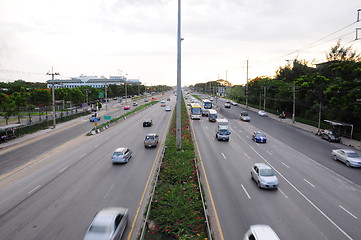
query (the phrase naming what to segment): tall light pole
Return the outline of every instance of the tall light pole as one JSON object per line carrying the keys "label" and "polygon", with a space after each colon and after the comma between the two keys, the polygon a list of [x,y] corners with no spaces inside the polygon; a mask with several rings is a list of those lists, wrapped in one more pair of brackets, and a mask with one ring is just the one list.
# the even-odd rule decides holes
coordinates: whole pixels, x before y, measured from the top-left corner
{"label": "tall light pole", "polygon": [[178,19],[177,40],[177,101],[176,122],[176,141],[177,149],[181,151],[181,99],[182,95],[181,90],[181,41],[183,40],[181,37],[181,0],[178,0]]}
{"label": "tall light pole", "polygon": [[56,119],[55,108],[55,101],[54,86],[54,75],[60,75],[59,73],[55,73],[53,72],[53,68],[52,66],[52,71],[47,73],[47,75],[51,75],[52,77],[52,103],[53,119],[53,128],[57,127],[56,126],[56,121],[55,117]]}
{"label": "tall light pole", "polygon": [[246,79],[246,86],[245,90],[246,96],[246,108],[248,108],[248,78],[249,80],[248,73],[248,61],[247,59],[247,64]]}

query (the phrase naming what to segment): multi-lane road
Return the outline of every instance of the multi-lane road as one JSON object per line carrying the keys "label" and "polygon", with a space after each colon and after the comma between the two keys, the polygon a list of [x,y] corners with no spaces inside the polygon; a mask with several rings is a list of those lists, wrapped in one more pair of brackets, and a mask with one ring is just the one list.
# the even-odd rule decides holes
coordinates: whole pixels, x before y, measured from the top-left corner
{"label": "multi-lane road", "polygon": [[[239,118],[241,106],[233,106],[229,109],[225,109],[223,100],[218,99],[218,117],[227,118],[231,125],[231,137],[229,142],[220,142],[215,139],[215,123],[208,122],[207,118],[191,121],[200,162],[204,167],[202,175],[208,195],[207,198],[215,239],[241,239],[251,224],[266,224],[271,226],[282,239],[358,239],[361,234],[361,204],[361,173],[359,169],[349,168],[342,163],[333,161],[330,153],[331,149],[344,147],[340,144],[327,142],[313,135],[273,119],[259,116],[250,111],[251,123],[241,122]],[[86,118],[81,118],[73,124],[18,145],[0,150],[0,239],[81,239],[97,211],[105,207],[116,206],[129,208],[129,223],[123,239],[136,239],[140,217],[146,204],[151,179],[156,163],[159,158],[175,103],[175,97],[171,96],[172,111],[168,112],[157,104],[139,112],[94,136],[84,136],[94,125]],[[280,183],[278,190],[261,190],[251,178],[250,171],[253,164],[259,162],[265,162],[276,170]],[[135,154],[128,164],[116,165],[111,164],[111,155],[114,149],[121,146],[130,147]],[[143,137],[150,132],[158,133],[162,143],[155,149],[145,149],[143,145]],[[268,142],[264,144],[257,144],[250,139],[254,130],[261,130],[267,134]],[[125,111],[115,102],[106,115],[119,116]],[[143,119],[153,119],[154,126],[147,128],[142,127]]]}
{"label": "multi-lane road", "polygon": [[[360,177],[360,170],[346,167],[343,163],[333,161],[330,153],[331,149],[345,147],[340,144],[329,143],[311,134],[287,125],[279,121],[250,112],[251,122],[242,122],[239,118],[240,111],[245,109],[238,106],[233,106],[229,109],[224,107],[224,100],[218,100],[220,118],[227,118],[231,126],[231,137],[229,142],[220,142],[215,139],[215,123],[211,123],[205,118],[199,121],[192,121],[192,127],[195,133],[200,155],[200,159],[203,163],[215,206],[214,215],[218,216],[219,228],[218,239],[240,239],[249,226],[255,224],[266,224],[271,226],[282,239],[359,239],[361,235],[361,206],[359,202],[361,198]],[[251,167],[258,162],[263,162],[271,166],[276,170],[280,183],[278,190],[260,190],[250,176]],[[252,133],[258,130],[264,131],[267,135],[267,144],[256,144],[251,138]],[[213,226],[217,226],[217,221],[213,221]]]}
{"label": "multi-lane road", "polygon": [[[4,169],[0,179],[0,239],[82,239],[95,214],[102,208],[117,206],[129,208],[129,223],[123,239],[135,239],[138,230],[134,228],[136,219],[141,215],[147,200],[145,197],[155,165],[161,153],[160,149],[165,139],[167,127],[170,121],[172,112],[166,112],[159,103],[131,116],[97,135],[89,136],[84,136],[93,125],[87,118],[82,118],[76,123],[67,127],[25,143],[0,151],[0,156]],[[111,156],[116,147],[128,147],[135,153],[127,164],[113,165],[111,161]],[[154,132],[158,134],[162,143],[157,148],[145,149],[143,144],[144,136],[150,132]],[[153,119],[153,126],[143,128],[142,124],[144,119]],[[112,110],[115,115],[119,116],[125,111],[119,106],[117,110]],[[173,108],[176,100],[173,96],[171,103]]]}

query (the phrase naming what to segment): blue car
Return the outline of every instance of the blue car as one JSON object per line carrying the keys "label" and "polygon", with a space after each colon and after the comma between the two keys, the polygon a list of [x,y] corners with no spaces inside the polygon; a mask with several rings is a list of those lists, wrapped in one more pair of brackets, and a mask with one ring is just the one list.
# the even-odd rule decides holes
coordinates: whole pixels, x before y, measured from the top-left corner
{"label": "blue car", "polygon": [[255,132],[254,132],[252,136],[252,140],[253,140],[258,143],[266,143],[267,139],[266,135],[263,132],[257,131]]}

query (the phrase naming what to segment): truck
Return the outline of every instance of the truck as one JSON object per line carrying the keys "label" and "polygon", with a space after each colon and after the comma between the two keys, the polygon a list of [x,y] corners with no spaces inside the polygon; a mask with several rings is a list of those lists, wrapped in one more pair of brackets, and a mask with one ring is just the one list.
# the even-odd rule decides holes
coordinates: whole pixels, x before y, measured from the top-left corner
{"label": "truck", "polygon": [[90,118],[89,117],[90,122],[96,122],[100,121],[100,117],[96,111],[95,114],[94,112]]}
{"label": "truck", "polygon": [[229,123],[227,119],[216,119],[216,124],[217,122],[216,128],[216,132],[215,136],[218,141],[222,140],[225,141],[229,141],[229,136],[231,133],[229,129]]}

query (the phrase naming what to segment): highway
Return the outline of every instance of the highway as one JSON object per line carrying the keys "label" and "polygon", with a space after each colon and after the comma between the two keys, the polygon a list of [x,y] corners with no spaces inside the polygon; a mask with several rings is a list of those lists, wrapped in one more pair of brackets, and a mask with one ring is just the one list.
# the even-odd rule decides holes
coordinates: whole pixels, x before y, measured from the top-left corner
{"label": "highway", "polygon": [[[200,159],[204,166],[221,228],[219,238],[228,239],[240,239],[252,224],[266,224],[271,226],[282,239],[358,239],[361,234],[360,226],[361,208],[359,202],[361,198],[361,189],[359,183],[360,170],[346,167],[343,163],[333,161],[330,154],[330,149],[343,146],[339,144],[329,143],[313,135],[267,117],[262,117],[250,112],[251,122],[240,122],[239,114],[242,109],[238,106],[233,106],[229,109],[225,109],[223,100],[218,100],[219,110],[219,117],[228,119],[231,126],[231,137],[229,142],[220,142],[215,139],[215,123],[211,123],[205,118],[192,121],[192,128],[196,137],[196,142],[199,149]],[[280,183],[278,190],[269,190],[259,189],[250,176],[251,167],[258,162],[264,162],[274,168],[277,173]],[[251,134],[257,130],[261,130],[266,133],[268,142],[264,144],[258,144],[251,140]]]}
{"label": "highway", "polygon": [[[136,218],[143,213],[141,208],[146,204],[145,193],[149,185],[150,177],[154,170],[156,160],[159,158],[161,148],[145,149],[143,144],[144,136],[150,132],[157,132],[163,145],[167,128],[173,111],[167,112],[158,103],[125,119],[101,133],[91,136],[85,136],[93,124],[86,118],[80,119],[78,123],[22,144],[0,151],[1,162],[6,168],[0,177],[0,225],[1,239],[82,239],[88,227],[96,213],[104,207],[117,206],[129,208],[130,215],[127,228],[123,239],[132,239],[138,230],[133,228]],[[113,165],[111,161],[111,156],[116,147],[128,147],[134,152],[133,156],[127,164]],[[153,119],[153,126],[145,128],[141,125],[146,118]],[[172,97],[171,105],[174,110],[175,97]],[[122,109],[112,110],[118,116]]]}

